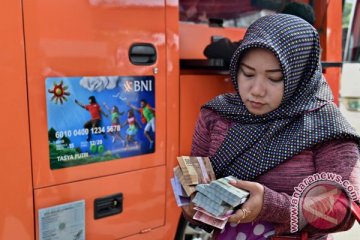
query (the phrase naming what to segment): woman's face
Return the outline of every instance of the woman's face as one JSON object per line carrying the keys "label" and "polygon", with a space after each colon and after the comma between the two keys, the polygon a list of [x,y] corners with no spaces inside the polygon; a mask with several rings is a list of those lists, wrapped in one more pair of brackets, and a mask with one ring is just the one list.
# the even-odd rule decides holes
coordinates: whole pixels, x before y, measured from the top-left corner
{"label": "woman's face", "polygon": [[257,115],[262,115],[274,110],[280,106],[284,92],[284,86],[283,75],[278,60],[272,52],[268,50],[260,48],[256,48],[247,51],[240,62],[237,76],[238,80],[238,84],[239,94],[243,102],[250,113]]}

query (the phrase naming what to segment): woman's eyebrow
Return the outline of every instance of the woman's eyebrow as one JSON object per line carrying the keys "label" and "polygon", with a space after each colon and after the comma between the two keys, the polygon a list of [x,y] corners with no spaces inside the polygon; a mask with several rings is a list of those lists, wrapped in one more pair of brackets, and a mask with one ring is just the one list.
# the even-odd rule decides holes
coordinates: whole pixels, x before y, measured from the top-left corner
{"label": "woman's eyebrow", "polygon": [[[282,72],[282,70],[280,69],[268,69],[270,70],[265,70],[265,72],[271,72],[269,73],[276,72]],[[240,65],[250,69],[251,70],[255,71],[256,69],[244,63],[240,63]]]}
{"label": "woman's eyebrow", "polygon": [[252,67],[247,65],[244,63],[240,63],[240,65],[255,71],[255,68]]}

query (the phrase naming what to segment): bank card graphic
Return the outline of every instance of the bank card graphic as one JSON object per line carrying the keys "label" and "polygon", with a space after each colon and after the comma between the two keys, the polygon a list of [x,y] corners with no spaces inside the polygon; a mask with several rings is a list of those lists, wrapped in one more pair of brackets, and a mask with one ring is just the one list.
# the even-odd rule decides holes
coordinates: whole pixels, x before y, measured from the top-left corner
{"label": "bank card graphic", "polygon": [[155,152],[155,80],[153,76],[104,76],[86,77],[50,77],[46,79],[46,92],[48,137],[51,169],[56,169],[79,165],[118,159]]}

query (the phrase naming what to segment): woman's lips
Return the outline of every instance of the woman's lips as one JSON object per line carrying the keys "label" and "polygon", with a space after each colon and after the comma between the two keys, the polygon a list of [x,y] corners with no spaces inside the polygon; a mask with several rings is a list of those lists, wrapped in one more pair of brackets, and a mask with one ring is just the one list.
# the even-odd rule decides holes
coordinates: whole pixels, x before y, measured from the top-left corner
{"label": "woman's lips", "polygon": [[263,107],[265,104],[260,102],[253,101],[249,101],[251,107],[254,108],[258,109]]}

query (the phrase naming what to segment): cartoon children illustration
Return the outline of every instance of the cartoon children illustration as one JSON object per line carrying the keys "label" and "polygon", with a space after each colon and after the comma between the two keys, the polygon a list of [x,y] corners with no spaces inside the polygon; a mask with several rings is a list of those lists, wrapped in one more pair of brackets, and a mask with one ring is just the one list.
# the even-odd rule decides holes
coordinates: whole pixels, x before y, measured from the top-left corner
{"label": "cartoon children illustration", "polygon": [[[102,111],[96,100],[95,96],[91,96],[87,99],[89,100],[89,104],[87,105],[85,105],[81,103],[76,99],[75,98],[75,103],[88,111],[89,111],[90,115],[91,115],[91,119],[84,124],[84,128],[88,129],[88,134],[87,141],[90,141],[91,139],[92,130],[93,128],[97,128],[101,126],[101,114],[102,114],[106,117],[108,117],[108,115]],[[106,137],[105,132],[102,132],[102,133],[105,139]]]}
{"label": "cartoon children illustration", "polygon": [[151,129],[155,134],[155,109],[150,106],[145,99],[142,99],[140,102],[140,108],[137,107],[128,103],[129,106],[134,109],[140,112],[141,116],[141,120],[143,124],[146,124],[144,130],[144,134],[149,141],[150,143],[149,147],[150,149],[153,148],[154,144],[154,141],[149,134]]}
{"label": "cartoon children illustration", "polygon": [[139,128],[141,128],[140,124],[138,122],[135,117],[135,115],[133,109],[130,109],[128,112],[128,116],[127,121],[122,125],[124,126],[128,125],[128,127],[126,131],[126,147],[128,147],[129,143],[133,142],[134,144],[138,144],[136,140],[135,141],[135,136],[137,133]]}
{"label": "cartoon children illustration", "polygon": [[111,133],[112,135],[112,142],[114,143],[117,139],[120,140],[122,141],[120,142],[124,142],[124,140],[120,132],[121,128],[120,121],[120,116],[121,116],[125,113],[123,112],[119,112],[119,111],[118,107],[114,105],[111,110],[110,108],[104,101],[103,104],[104,106],[111,115],[111,126],[115,127],[113,128]]}

